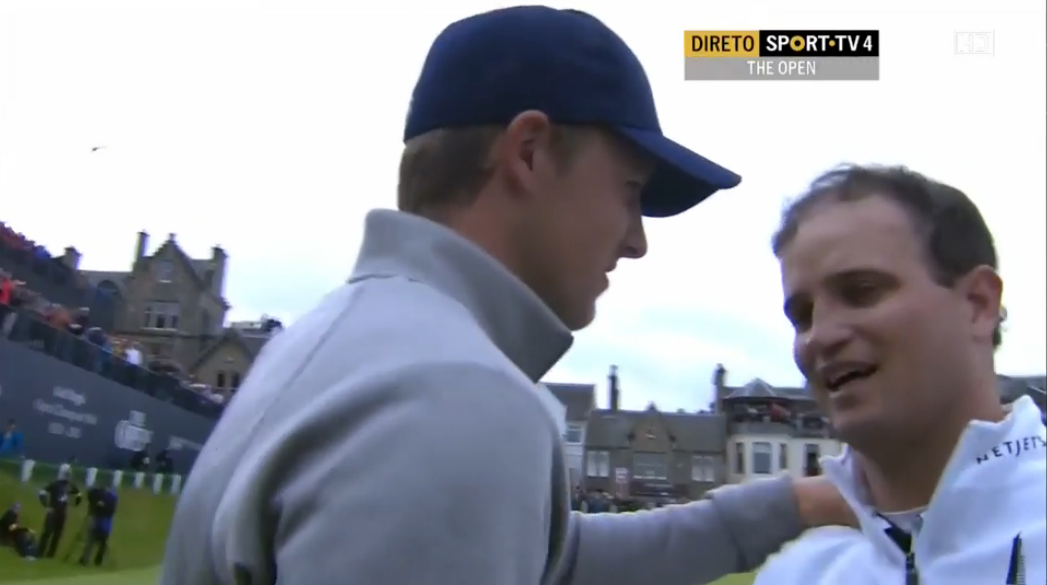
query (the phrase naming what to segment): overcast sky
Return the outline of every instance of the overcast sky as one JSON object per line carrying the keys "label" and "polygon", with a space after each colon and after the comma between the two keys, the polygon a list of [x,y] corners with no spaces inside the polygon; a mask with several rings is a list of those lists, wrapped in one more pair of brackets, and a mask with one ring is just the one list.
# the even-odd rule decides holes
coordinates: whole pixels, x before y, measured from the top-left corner
{"label": "overcast sky", "polygon": [[[1047,132],[1045,4],[1042,0],[923,0],[916,9],[899,0],[815,1],[657,2],[580,1],[553,5],[588,10],[619,32],[647,67],[666,134],[742,174],[744,182],[679,218],[649,221],[650,254],[643,260],[620,265],[592,325],[547,380],[603,383],[609,363],[620,365],[626,407],[701,408],[708,404],[714,364],[725,363],[730,384],[758,377],[783,385],[801,382],[790,356],[791,329],[782,315],[779,270],[768,244],[784,202],[820,172],[841,162],[901,163],[965,190],[979,205],[996,234],[1011,317],[997,368],[1006,374],[1045,372],[1045,248]],[[84,254],[83,268],[127,270],[138,230],[148,230],[155,248],[172,232],[192,256],[205,256],[218,243],[231,255],[227,292],[235,319],[255,318],[265,311],[292,320],[350,274],[367,209],[395,206],[396,169],[409,94],[429,44],[442,27],[461,17],[507,4],[491,1],[289,1],[65,2],[0,0],[0,218],[56,251],[73,244]],[[683,30],[752,30],[761,29],[880,29],[881,82],[684,82],[681,44]],[[956,31],[994,31],[995,56],[955,56]]]}

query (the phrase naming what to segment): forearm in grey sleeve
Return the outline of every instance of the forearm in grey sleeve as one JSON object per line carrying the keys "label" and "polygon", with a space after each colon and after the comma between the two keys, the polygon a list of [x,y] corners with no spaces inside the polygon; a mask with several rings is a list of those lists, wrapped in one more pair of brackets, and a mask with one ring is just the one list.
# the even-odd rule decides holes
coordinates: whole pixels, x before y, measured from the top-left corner
{"label": "forearm in grey sleeve", "polygon": [[767,557],[801,534],[804,529],[788,477],[747,483],[719,490],[708,500],[632,514],[573,515],[571,529],[572,554],[568,558],[565,585],[698,585],[714,581],[727,574],[749,571],[763,564]]}
{"label": "forearm in grey sleeve", "polygon": [[275,554],[280,585],[482,585],[539,585],[548,551],[548,512],[554,434],[541,427],[540,406],[506,390],[514,381],[484,369],[444,366],[399,374],[396,382],[374,394],[381,401],[360,414],[330,415],[339,424],[321,450],[302,458],[301,468],[275,498],[280,515]]}

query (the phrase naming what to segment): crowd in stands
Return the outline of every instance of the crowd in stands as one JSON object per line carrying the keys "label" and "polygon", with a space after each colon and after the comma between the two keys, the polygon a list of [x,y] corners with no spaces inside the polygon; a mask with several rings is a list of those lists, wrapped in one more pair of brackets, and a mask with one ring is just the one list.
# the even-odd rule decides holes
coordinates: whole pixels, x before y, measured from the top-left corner
{"label": "crowd in stands", "polygon": [[[196,413],[211,417],[219,417],[225,398],[224,394],[214,391],[210,386],[197,383],[177,363],[146,355],[140,344],[111,335],[112,319],[95,319],[91,306],[66,305],[37,290],[29,280],[35,274],[48,271],[59,273],[69,268],[63,265],[53,266],[58,261],[41,246],[0,222],[0,336],[44,352],[62,360]],[[17,275],[15,266],[4,266],[6,259],[28,268]],[[74,290],[83,284],[72,281],[80,275],[73,270],[76,275],[68,282]],[[73,294],[62,294],[58,295],[76,299],[84,296]],[[101,292],[90,288],[91,294]]]}
{"label": "crowd in stands", "polygon": [[772,423],[787,424],[798,430],[818,432],[824,432],[830,429],[828,419],[817,412],[797,409],[793,404],[771,401],[757,403],[735,404],[728,407],[728,411],[732,422],[739,423]]}

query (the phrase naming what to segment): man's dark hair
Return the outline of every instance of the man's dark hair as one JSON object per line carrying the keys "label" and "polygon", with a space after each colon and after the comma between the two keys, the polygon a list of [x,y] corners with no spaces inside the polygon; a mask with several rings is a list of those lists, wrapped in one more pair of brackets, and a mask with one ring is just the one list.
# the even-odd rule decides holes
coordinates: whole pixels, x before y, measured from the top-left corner
{"label": "man's dark hair", "polygon": [[[772,241],[772,249],[779,258],[783,250],[794,238],[800,226],[813,210],[827,203],[858,201],[870,196],[882,196],[896,203],[906,210],[918,235],[924,243],[927,264],[935,281],[945,287],[950,287],[976,267],[983,265],[998,269],[998,261],[993,236],[976,205],[960,190],[933,180],[901,166],[883,166],[843,165],[816,178],[802,195],[787,206],[783,213],[780,226]],[[993,334],[993,346],[998,347],[1002,341],[1001,327],[1006,317],[1006,310],[1001,310],[1000,320]]]}

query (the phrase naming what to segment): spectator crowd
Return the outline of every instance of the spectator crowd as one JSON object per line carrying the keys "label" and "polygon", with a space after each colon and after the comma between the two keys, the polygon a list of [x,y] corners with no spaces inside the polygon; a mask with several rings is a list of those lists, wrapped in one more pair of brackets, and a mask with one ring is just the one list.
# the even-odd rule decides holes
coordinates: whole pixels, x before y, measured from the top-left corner
{"label": "spectator crowd", "polygon": [[829,432],[831,428],[827,418],[814,410],[798,410],[794,404],[787,402],[778,402],[768,399],[752,400],[747,403],[736,403],[729,407],[728,413],[731,421],[735,423],[771,423],[788,424],[798,431],[823,432]]}
{"label": "spectator crowd", "polygon": [[[195,380],[177,363],[147,354],[140,344],[111,334],[102,324],[93,320],[91,308],[86,306],[67,306],[55,301],[17,277],[13,266],[0,265],[0,336],[44,352],[62,360],[196,413],[211,417],[218,417],[226,399],[225,394]],[[0,247],[5,253],[0,256],[0,262],[13,257],[23,260],[31,272],[36,265],[59,262],[42,246],[0,222]],[[89,286],[78,281],[78,286]]]}

